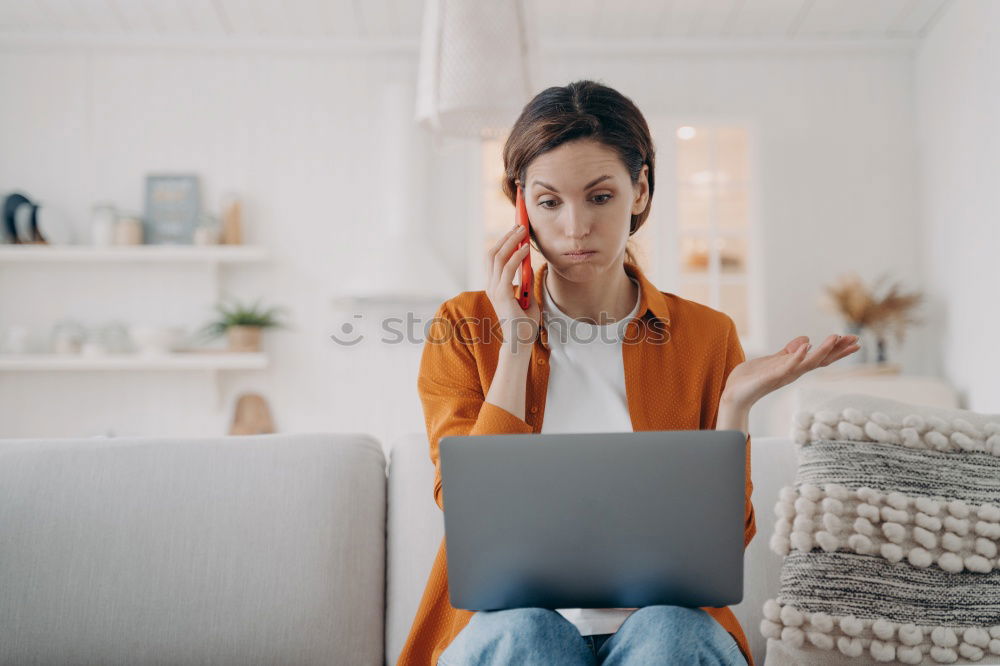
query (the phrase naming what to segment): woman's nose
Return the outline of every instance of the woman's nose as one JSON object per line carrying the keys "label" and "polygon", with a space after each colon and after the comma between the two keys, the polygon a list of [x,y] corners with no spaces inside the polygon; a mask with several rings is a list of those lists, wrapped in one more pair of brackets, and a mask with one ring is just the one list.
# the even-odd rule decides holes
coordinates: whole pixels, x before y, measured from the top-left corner
{"label": "woman's nose", "polygon": [[567,206],[564,210],[563,228],[566,235],[573,238],[584,237],[589,234],[590,223],[582,212],[574,210],[571,206]]}

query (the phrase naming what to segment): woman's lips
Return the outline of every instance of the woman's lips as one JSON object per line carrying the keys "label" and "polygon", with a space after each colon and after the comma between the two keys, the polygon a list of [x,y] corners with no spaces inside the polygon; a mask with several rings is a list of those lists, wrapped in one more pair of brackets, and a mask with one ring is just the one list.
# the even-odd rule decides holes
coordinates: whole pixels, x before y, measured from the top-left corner
{"label": "woman's lips", "polygon": [[571,259],[578,260],[586,259],[597,253],[595,251],[587,251],[583,252],[566,253],[563,255]]}

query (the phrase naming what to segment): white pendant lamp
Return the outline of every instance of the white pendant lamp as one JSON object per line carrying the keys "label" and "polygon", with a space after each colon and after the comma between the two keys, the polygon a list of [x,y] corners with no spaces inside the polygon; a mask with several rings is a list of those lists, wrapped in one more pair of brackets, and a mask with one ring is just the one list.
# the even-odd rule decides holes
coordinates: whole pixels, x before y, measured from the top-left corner
{"label": "white pendant lamp", "polygon": [[522,0],[426,0],[421,46],[417,94],[417,120],[430,130],[443,135],[473,137],[494,135],[512,124],[531,95],[532,52]]}

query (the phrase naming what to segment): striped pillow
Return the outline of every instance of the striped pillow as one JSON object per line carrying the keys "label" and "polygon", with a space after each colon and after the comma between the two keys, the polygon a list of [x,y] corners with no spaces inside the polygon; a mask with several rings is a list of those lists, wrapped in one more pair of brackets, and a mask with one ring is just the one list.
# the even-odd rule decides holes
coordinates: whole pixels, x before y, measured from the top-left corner
{"label": "striped pillow", "polygon": [[779,598],[766,601],[760,630],[768,640],[767,666],[787,664],[942,663],[1000,663],[1000,415],[984,415],[962,410],[925,407],[865,396],[841,395],[796,415],[794,433],[799,463],[794,485],[782,489],[775,511],[777,520],[769,546],[783,557]]}

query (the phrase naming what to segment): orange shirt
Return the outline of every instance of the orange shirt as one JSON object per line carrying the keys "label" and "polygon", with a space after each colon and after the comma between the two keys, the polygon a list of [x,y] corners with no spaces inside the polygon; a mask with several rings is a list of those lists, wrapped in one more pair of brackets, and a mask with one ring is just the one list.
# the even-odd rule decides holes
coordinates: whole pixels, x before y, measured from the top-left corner
{"label": "orange shirt", "polygon": [[[733,322],[729,315],[655,288],[634,263],[624,262],[625,271],[641,283],[641,297],[636,320],[629,324],[622,344],[627,403],[634,431],[715,429],[721,392],[730,371],[746,359]],[[540,433],[544,414],[548,375],[547,332],[543,323],[532,348],[527,380],[525,420],[485,400],[496,369],[502,341],[496,314],[485,291],[466,291],[444,302],[438,310],[423,349],[417,385],[424,412],[431,458],[435,468],[434,499],[443,508],[438,446],[441,437],[456,435]],[[398,666],[431,666],[472,617],[474,612],[451,607],[449,600],[445,543],[442,539],[409,635],[398,661]],[[734,637],[750,666],[754,664],[745,634],[729,607],[703,608]],[[755,515],[751,500],[750,440],[747,436],[744,547],[756,534]],[[534,298],[541,304],[543,280],[549,265],[543,264],[535,273]]]}

